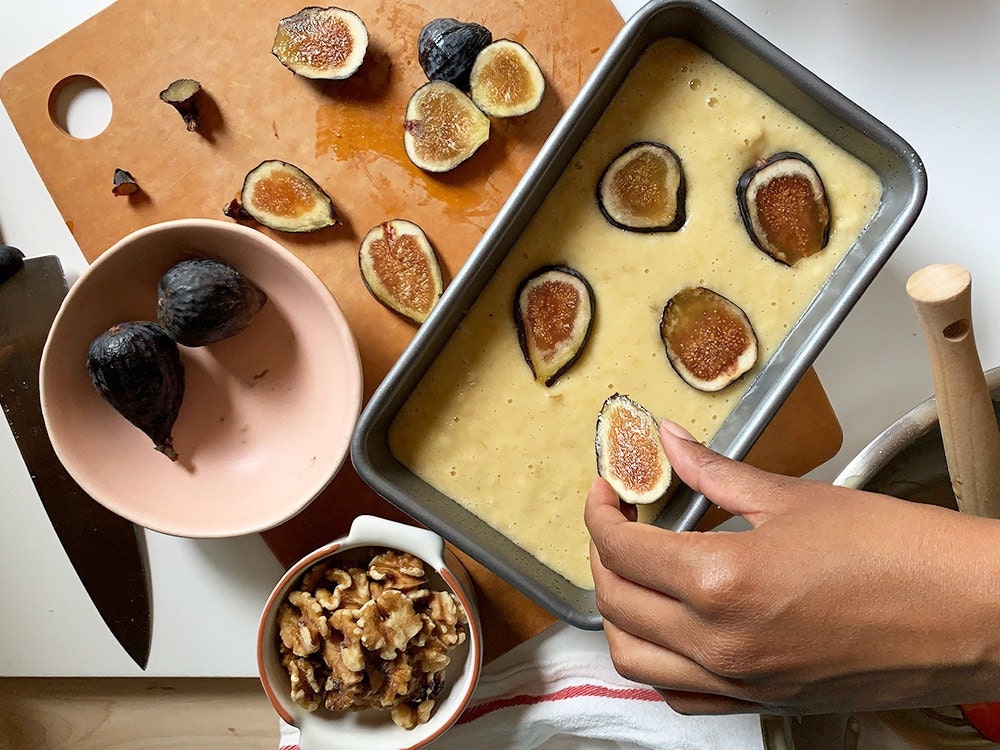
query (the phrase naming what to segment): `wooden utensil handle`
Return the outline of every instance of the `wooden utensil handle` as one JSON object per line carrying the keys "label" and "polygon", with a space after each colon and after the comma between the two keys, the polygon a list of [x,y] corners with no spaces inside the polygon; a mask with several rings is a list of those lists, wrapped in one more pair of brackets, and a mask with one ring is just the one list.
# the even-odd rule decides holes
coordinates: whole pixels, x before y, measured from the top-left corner
{"label": "wooden utensil handle", "polygon": [[935,264],[916,271],[908,280],[906,289],[922,326],[929,352],[937,406],[948,467],[959,508],[963,512],[979,516],[1000,517],[1000,432],[974,338],[971,311],[971,276],[967,269],[953,264]]}

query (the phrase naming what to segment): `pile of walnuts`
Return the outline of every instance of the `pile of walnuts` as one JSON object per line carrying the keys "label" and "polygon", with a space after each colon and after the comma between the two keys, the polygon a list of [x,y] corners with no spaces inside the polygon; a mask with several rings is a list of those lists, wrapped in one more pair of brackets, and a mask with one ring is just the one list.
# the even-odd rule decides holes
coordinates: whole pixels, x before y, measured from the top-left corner
{"label": "pile of walnuts", "polygon": [[429,590],[422,560],[408,553],[388,550],[377,553],[365,567],[338,568],[322,562],[306,571],[299,586],[291,592],[278,610],[279,646],[283,664],[290,674],[292,700],[311,712],[323,705],[329,710],[390,709],[394,723],[409,730],[428,721],[443,683],[451,649],[465,641],[468,620],[462,605],[451,592]]}

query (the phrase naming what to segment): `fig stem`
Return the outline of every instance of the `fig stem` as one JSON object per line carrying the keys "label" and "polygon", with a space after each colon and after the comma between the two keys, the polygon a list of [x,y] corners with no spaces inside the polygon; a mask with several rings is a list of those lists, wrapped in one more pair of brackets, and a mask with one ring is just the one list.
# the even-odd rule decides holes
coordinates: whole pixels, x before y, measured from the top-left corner
{"label": "fig stem", "polygon": [[112,191],[115,196],[127,196],[136,193],[140,188],[131,173],[121,168],[116,168],[113,177],[113,186]]}
{"label": "fig stem", "polygon": [[172,461],[176,462],[178,458],[178,455],[175,450],[172,443],[172,439],[169,439],[160,444],[155,445],[156,450],[162,453]]}
{"label": "fig stem", "polygon": [[198,81],[191,79],[177,79],[159,94],[160,99],[174,107],[181,115],[186,125],[188,131],[196,131],[199,126],[199,113],[195,100],[195,96],[201,89],[201,85]]}

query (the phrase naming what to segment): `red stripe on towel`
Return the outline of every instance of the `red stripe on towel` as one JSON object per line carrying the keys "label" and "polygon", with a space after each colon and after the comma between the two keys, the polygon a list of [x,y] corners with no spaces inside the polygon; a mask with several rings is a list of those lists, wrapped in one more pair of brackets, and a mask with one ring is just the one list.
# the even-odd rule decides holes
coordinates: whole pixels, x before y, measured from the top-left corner
{"label": "red stripe on towel", "polygon": [[510,697],[493,699],[467,709],[456,723],[463,724],[477,719],[487,714],[504,708],[529,705],[581,697],[595,697],[632,700],[653,701],[658,702],[664,700],[655,690],[642,688],[611,688],[590,684],[584,684],[564,688],[556,692],[537,696],[524,694]]}

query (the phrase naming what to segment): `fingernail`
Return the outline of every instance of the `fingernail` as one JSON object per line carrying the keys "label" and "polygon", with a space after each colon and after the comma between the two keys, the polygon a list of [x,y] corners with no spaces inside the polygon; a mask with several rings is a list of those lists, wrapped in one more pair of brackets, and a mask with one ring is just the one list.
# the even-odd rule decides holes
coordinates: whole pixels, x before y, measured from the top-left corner
{"label": "fingernail", "polygon": [[680,425],[668,419],[662,419],[660,423],[660,427],[676,437],[689,441],[696,442],[694,436],[683,427]]}

